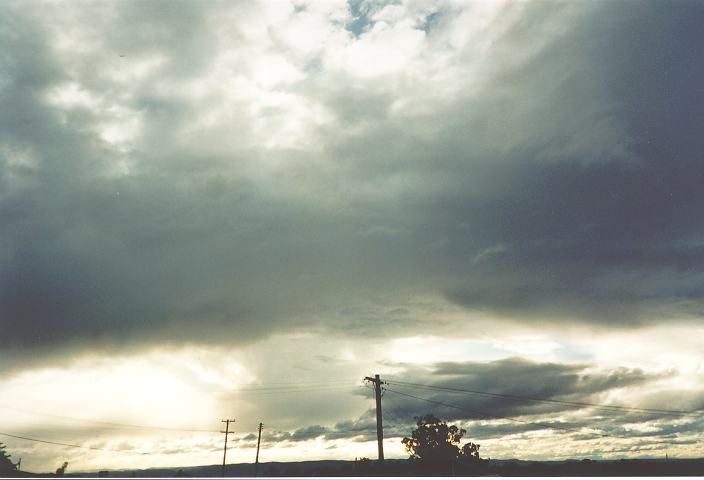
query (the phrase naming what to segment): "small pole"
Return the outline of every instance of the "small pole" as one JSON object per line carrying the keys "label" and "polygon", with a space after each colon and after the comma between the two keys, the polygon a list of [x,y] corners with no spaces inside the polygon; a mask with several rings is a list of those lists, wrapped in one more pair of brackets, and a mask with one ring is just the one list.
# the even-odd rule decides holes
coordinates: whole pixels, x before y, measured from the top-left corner
{"label": "small pole", "polygon": [[221,423],[226,423],[226,430],[220,432],[225,434],[224,448],[223,453],[223,461],[221,475],[223,477],[225,477],[226,454],[227,448],[227,444],[229,432],[229,426],[230,422],[235,422],[235,420],[233,419],[229,419],[225,420],[222,420]]}
{"label": "small pole", "polygon": [[256,454],[254,470],[254,476],[256,477],[258,472],[259,456],[260,447],[261,435],[263,424],[259,422],[258,431],[258,438]]}
{"label": "small pole", "polygon": [[375,389],[376,411],[377,434],[378,448],[378,461],[380,465],[384,465],[383,438],[382,413],[381,402],[381,384],[383,383],[380,379],[380,377],[377,373],[374,378],[369,377],[365,377],[366,380],[374,383]]}

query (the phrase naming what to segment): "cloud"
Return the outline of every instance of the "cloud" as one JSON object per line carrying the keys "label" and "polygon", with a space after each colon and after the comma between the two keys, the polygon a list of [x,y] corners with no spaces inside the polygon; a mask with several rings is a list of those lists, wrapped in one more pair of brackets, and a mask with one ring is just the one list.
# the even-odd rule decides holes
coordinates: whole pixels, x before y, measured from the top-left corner
{"label": "cloud", "polygon": [[[701,428],[701,390],[668,390],[665,394],[660,382],[674,376],[676,372],[648,373],[635,369],[604,369],[586,365],[530,362],[516,357],[492,362],[441,363],[430,367],[408,367],[396,376],[411,384],[395,383],[392,379],[382,400],[384,407],[385,437],[390,438],[407,436],[415,426],[414,418],[431,412],[442,419],[459,425],[467,430],[466,438],[483,443],[493,457],[520,458],[536,455],[535,450],[525,449],[526,441],[532,437],[531,444],[540,444],[546,456],[558,454],[565,444],[573,456],[576,449],[594,449],[590,455],[602,455],[602,443],[612,450],[618,446],[629,446],[632,451],[652,449],[672,441],[684,445],[696,438]],[[696,412],[691,415],[673,416],[663,412],[596,409],[579,403],[606,404],[655,409],[677,409],[686,404],[682,411]],[[531,397],[578,403],[573,405],[534,402]],[[505,398],[457,392],[457,390],[494,393],[509,396]],[[688,398],[676,408],[671,400],[678,397]],[[666,395],[656,400],[649,391],[656,391]],[[425,398],[425,402],[412,397]],[[514,448],[522,449],[518,455]]]}
{"label": "cloud", "polygon": [[[662,378],[663,374],[646,373],[638,369],[616,369],[605,371],[590,371],[587,365],[559,363],[539,363],[517,358],[509,358],[491,362],[439,363],[430,368],[408,367],[404,373],[403,382],[430,386],[436,389],[391,383],[389,388],[400,392],[392,398],[403,409],[413,408],[420,415],[418,408],[435,408],[446,419],[496,419],[505,416],[525,416],[538,415],[547,416],[590,408],[585,405],[566,405],[560,402],[603,404],[607,394],[615,390],[640,386]],[[441,405],[419,405],[418,400],[402,396],[403,392],[428,399],[461,407],[457,409]],[[505,396],[500,398],[490,395],[461,393],[456,390],[494,394]],[[535,402],[534,398],[555,400],[555,403]],[[439,392],[436,388],[449,389]]]}
{"label": "cloud", "polygon": [[[127,3],[21,8],[3,4],[0,139],[0,347],[30,357],[38,349],[131,349],[158,343],[247,344],[281,331],[335,331],[351,335],[425,332],[436,323],[433,314],[451,305],[538,327],[557,320],[606,328],[670,321],[701,322],[702,304],[701,195],[701,137],[695,129],[703,70],[691,48],[698,38],[702,7],[690,3],[668,8],[645,2],[637,14],[627,5],[441,4],[436,8],[334,4],[276,10],[257,4],[183,3],[168,9],[157,3]],[[317,32],[314,43],[301,40],[300,31]],[[412,303],[420,297],[433,299],[429,308]]]}
{"label": "cloud", "polygon": [[[447,362],[426,366],[401,365],[401,370],[389,378],[382,399],[384,435],[389,441],[409,435],[415,427],[415,418],[430,413],[450,423],[458,424],[468,431],[467,438],[489,442],[494,440],[521,439],[528,435],[541,435],[564,442],[583,441],[590,445],[606,440],[611,445],[650,445],[668,439],[685,442],[702,429],[698,414],[674,416],[662,410],[700,411],[703,406],[701,390],[664,389],[662,383],[676,376],[677,372],[646,372],[639,369],[618,368],[612,369],[598,368],[592,365],[531,361],[519,358],[508,358],[490,362]],[[356,418],[339,421],[328,427],[314,424],[287,432],[268,432],[264,437],[267,442],[348,439],[362,442],[375,440],[376,432],[375,409],[369,409]],[[616,405],[652,410],[605,409],[593,407],[587,404]],[[673,398],[684,398],[680,404],[672,403]],[[534,399],[548,399],[540,403]]]}

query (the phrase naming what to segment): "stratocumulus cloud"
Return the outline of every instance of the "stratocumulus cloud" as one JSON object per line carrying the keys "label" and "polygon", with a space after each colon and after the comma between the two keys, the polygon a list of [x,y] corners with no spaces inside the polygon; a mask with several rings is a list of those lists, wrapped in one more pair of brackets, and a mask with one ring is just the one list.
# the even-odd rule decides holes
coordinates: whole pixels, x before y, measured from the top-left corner
{"label": "stratocumulus cloud", "polygon": [[[570,427],[570,439],[587,438],[596,452],[600,447],[588,427],[655,449],[664,438],[686,445],[702,426],[695,417],[676,421],[652,412],[621,412],[610,420],[573,405],[532,402],[518,397],[633,404],[655,409],[701,410],[703,370],[697,346],[704,327],[704,189],[703,137],[704,63],[701,51],[704,4],[693,2],[379,2],[375,1],[265,2],[36,2],[0,3],[0,384],[10,403],[29,400],[16,428],[36,436],[76,443],[108,427],[42,424],[30,412],[61,414],[79,409],[94,419],[118,418],[129,424],[187,409],[184,424],[203,425],[206,412],[264,417],[266,445],[333,445],[347,439],[374,453],[371,403],[359,380],[377,370],[418,384],[512,395],[501,400],[426,390],[431,405],[389,393],[401,417],[388,425],[390,436],[401,437],[425,409],[467,425],[499,453],[521,452],[520,436],[536,426],[473,414],[469,410]],[[301,384],[297,402],[258,390],[273,382],[323,382],[345,380],[346,385]],[[176,458],[190,448],[209,453],[218,447],[207,438],[163,442]],[[133,387],[150,400],[133,413],[128,393]],[[113,434],[100,445],[136,445],[130,437]],[[545,452],[570,454],[559,441],[545,440]],[[252,445],[254,424],[243,427],[242,445]],[[67,381],[80,390],[48,395]],[[134,448],[162,448],[155,436]],[[97,378],[109,401],[90,390]],[[49,465],[59,454],[41,453],[41,465]]]}
{"label": "stratocumulus cloud", "polygon": [[[91,6],[86,13],[62,6],[55,25],[35,9],[4,6],[3,156],[2,313],[4,345],[47,346],[85,341],[132,341],[169,332],[167,340],[212,340],[227,331],[233,340],[246,341],[289,326],[324,321],[356,298],[384,290],[390,307],[400,307],[398,293],[437,294],[466,308],[508,313],[526,320],[551,318],[617,326],[670,318],[698,320],[702,306],[700,229],[702,164],[698,160],[702,140],[695,130],[701,68],[691,47],[700,7],[689,3],[666,9],[656,4],[591,7],[567,4],[556,7],[509,5],[499,20],[501,33],[485,49],[453,37],[461,22],[447,10],[415,12],[415,19],[432,16],[432,25],[394,23],[390,9],[379,10],[358,38],[345,28],[346,22],[327,11],[329,33],[351,55],[385,35],[389,43],[416,34],[418,43],[389,46],[405,53],[410,69],[383,73],[354,71],[336,62],[324,45],[302,46],[276,30],[265,48],[253,42],[259,30],[243,20],[217,16],[221,5],[127,3]],[[237,81],[261,89],[277,87],[283,105],[266,107],[239,90]],[[293,139],[269,146],[270,135],[256,135],[250,109],[269,108],[259,122]],[[320,114],[290,126],[281,125],[284,107],[292,117],[299,105]],[[627,50],[655,19],[660,29],[644,38],[648,55]],[[447,70],[436,79],[422,73],[436,62]],[[264,48],[271,63],[262,73],[256,69]],[[61,25],[79,20],[77,32],[69,34]],[[234,82],[227,86],[209,84],[217,77]],[[103,29],[134,33],[97,36]],[[321,20],[321,12],[307,12],[308,21]],[[83,50],[63,51],[63,45],[81,45]],[[459,88],[465,75],[473,88]],[[289,12],[294,23],[303,13]]]}

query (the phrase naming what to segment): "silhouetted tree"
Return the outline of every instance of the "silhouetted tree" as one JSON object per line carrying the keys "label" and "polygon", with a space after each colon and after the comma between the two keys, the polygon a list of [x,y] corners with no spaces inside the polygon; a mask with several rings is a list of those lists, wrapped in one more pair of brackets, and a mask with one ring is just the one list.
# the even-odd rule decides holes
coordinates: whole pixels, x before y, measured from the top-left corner
{"label": "silhouetted tree", "polygon": [[10,459],[10,455],[7,454],[5,445],[2,443],[0,443],[0,475],[1,475],[13,472],[16,470],[16,466]]}
{"label": "silhouetted tree", "polygon": [[466,431],[453,425],[449,426],[431,414],[420,417],[415,417],[417,428],[412,432],[411,437],[405,437],[402,441],[412,460],[430,468],[448,468],[459,461],[463,463],[479,461],[479,445],[469,442],[461,447],[461,440]]}
{"label": "silhouetted tree", "polygon": [[64,462],[60,467],[56,469],[56,476],[58,476],[60,477],[64,475],[68,466],[68,462]]}
{"label": "silhouetted tree", "polygon": [[479,453],[479,449],[480,445],[472,442],[468,442],[462,446],[460,453],[460,459],[464,460],[475,461],[480,460]]}

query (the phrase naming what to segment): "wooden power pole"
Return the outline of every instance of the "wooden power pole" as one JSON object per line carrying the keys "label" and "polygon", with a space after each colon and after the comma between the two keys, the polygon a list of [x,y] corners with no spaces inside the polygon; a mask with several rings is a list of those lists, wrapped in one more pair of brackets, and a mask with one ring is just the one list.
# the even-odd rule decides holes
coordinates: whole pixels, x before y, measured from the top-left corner
{"label": "wooden power pole", "polygon": [[381,384],[383,383],[380,379],[380,377],[377,373],[373,378],[369,377],[365,377],[365,380],[372,382],[374,385],[376,405],[376,421],[378,448],[378,460],[379,464],[384,464],[383,439],[382,412],[381,405]]}
{"label": "wooden power pole", "polygon": [[256,477],[258,473],[259,455],[260,447],[261,435],[263,424],[259,422],[258,431],[258,438],[256,454],[254,470],[254,476]]}
{"label": "wooden power pole", "polygon": [[228,436],[230,432],[229,430],[229,426],[230,422],[234,423],[236,421],[233,419],[226,419],[228,420],[223,420],[220,422],[225,423],[226,423],[226,430],[220,432],[225,434],[225,438],[223,456],[223,460],[221,476],[224,477],[225,475],[226,456]]}

